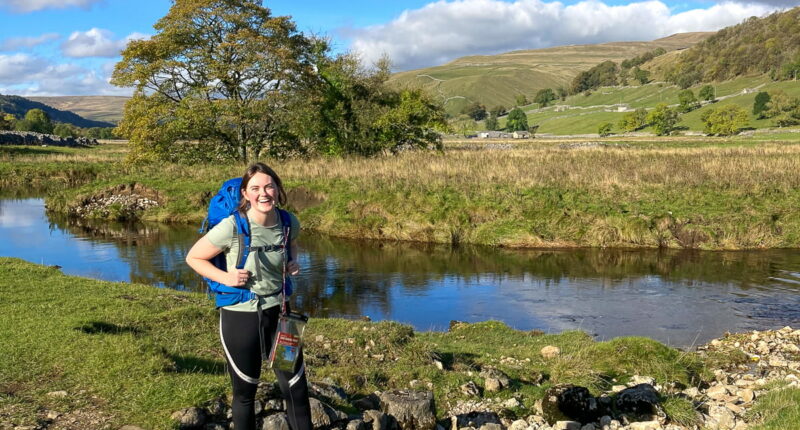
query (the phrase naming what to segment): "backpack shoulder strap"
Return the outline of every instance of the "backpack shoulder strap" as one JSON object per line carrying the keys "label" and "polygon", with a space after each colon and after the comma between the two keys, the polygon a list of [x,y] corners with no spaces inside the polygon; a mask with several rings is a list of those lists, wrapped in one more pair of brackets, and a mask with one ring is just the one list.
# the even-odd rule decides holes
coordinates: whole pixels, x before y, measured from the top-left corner
{"label": "backpack shoulder strap", "polygon": [[243,269],[250,250],[251,238],[248,218],[244,216],[238,211],[233,214],[234,218],[234,237],[237,241],[238,247],[236,262],[236,269]]}
{"label": "backpack shoulder strap", "polygon": [[284,236],[284,245],[286,249],[287,261],[292,261],[291,248],[291,241],[290,237],[291,231],[291,216],[288,211],[278,208],[278,212],[280,217],[282,228]]}

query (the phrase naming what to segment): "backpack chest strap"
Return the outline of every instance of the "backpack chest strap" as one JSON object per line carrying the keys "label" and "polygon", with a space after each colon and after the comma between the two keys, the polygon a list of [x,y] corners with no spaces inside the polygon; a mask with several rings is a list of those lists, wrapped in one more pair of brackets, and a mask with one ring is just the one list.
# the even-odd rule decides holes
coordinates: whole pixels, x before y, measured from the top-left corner
{"label": "backpack chest strap", "polygon": [[256,252],[256,281],[262,281],[261,270],[261,266],[260,255],[265,252],[283,252],[286,247],[282,244],[278,245],[274,245],[254,246],[249,247],[249,252]]}

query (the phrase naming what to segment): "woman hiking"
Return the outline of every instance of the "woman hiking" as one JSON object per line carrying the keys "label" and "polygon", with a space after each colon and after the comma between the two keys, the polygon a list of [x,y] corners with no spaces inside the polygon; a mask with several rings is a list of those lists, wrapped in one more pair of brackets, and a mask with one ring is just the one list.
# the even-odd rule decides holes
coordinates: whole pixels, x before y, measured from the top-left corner
{"label": "woman hiking", "polygon": [[[297,255],[296,239],[299,232],[299,222],[295,216],[277,208],[286,204],[286,195],[279,177],[271,168],[262,163],[255,163],[247,168],[240,185],[241,198],[236,213],[223,219],[194,244],[186,258],[187,264],[199,274],[211,281],[246,292],[240,302],[224,305],[217,301],[220,311],[219,332],[232,382],[233,394],[232,409],[234,428],[238,430],[256,429],[254,405],[256,391],[261,372],[262,358],[266,356],[272,346],[281,312],[286,310],[285,278],[288,274],[297,275],[301,267],[290,258]],[[280,387],[286,401],[288,418],[292,430],[312,430],[307,382],[301,350],[293,372],[274,370]],[[237,259],[241,257],[242,239],[237,237],[237,219],[249,225],[249,249],[242,269],[237,269]],[[219,269],[211,260],[221,254],[225,256],[227,271]]]}

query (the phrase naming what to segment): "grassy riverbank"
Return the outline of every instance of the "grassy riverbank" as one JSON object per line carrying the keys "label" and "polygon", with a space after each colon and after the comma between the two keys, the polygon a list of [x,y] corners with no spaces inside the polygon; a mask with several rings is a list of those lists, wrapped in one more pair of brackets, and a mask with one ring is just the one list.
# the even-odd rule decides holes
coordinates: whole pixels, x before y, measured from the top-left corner
{"label": "grassy riverbank", "polygon": [[[478,141],[448,143],[443,153],[413,152],[388,157],[271,161],[290,188],[290,204],[297,211],[305,227],[344,237],[450,243],[469,243],[516,247],[655,247],[725,249],[800,247],[800,218],[792,216],[800,202],[800,134],[780,134],[771,139],[763,135],[729,139],[690,137],[651,139],[607,139],[594,142],[538,140],[509,144],[488,144]],[[53,181],[53,173],[92,176],[86,185],[52,193],[47,201],[49,209],[64,212],[87,197],[105,193],[123,184],[137,184],[156,193],[163,205],[140,214],[143,219],[199,223],[208,200],[223,180],[241,173],[243,165],[181,165],[126,166],[113,161],[117,154],[103,146],[83,151],[87,161],[56,162],[26,154],[24,159],[1,148],[0,169],[7,186],[28,182],[15,179],[36,176],[38,182]],[[107,152],[102,161],[91,161],[90,154]]]}
{"label": "grassy riverbank", "polygon": [[[229,391],[216,329],[217,315],[206,295],[172,291],[143,285],[107,282],[63,275],[59,270],[14,259],[0,259],[0,333],[0,426],[33,425],[55,411],[63,422],[76,419],[75,428],[115,428],[128,423],[150,428],[171,428],[170,413],[186,406],[200,405]],[[660,384],[676,382],[693,386],[712,378],[706,363],[693,353],[680,352],[649,339],[631,337],[596,343],[582,331],[551,334],[517,331],[497,322],[458,325],[447,332],[414,332],[410,327],[392,322],[374,323],[333,319],[312,319],[308,331],[307,363],[311,382],[331,378],[353,399],[380,390],[409,387],[410,380],[434,387],[438,415],[446,413],[458,400],[469,398],[458,387],[470,381],[482,381],[475,370],[487,366],[497,367],[511,377],[512,386],[497,393],[484,392],[484,398],[521,398],[521,406],[514,412],[521,416],[528,414],[547,387],[560,383],[574,383],[589,387],[596,394],[637,374],[653,376]],[[666,411],[672,419],[688,423],[695,419],[689,402],[677,397],[665,397]],[[547,360],[538,353],[546,344],[561,347],[561,356]],[[336,405],[345,410],[353,408],[346,401]],[[442,361],[444,371],[434,366],[434,359]]]}

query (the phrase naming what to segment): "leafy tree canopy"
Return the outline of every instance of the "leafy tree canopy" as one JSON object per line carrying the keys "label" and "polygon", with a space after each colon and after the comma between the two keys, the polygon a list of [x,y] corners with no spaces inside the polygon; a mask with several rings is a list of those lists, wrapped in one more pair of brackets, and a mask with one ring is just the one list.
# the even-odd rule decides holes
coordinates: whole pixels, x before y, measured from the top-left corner
{"label": "leafy tree canopy", "polygon": [[556,100],[556,95],[554,91],[550,88],[546,88],[538,91],[534,98],[534,102],[539,104],[541,108],[548,105],[552,101]]}
{"label": "leafy tree canopy", "polygon": [[678,121],[678,112],[668,107],[665,103],[661,103],[648,113],[647,118],[647,123],[651,125],[655,133],[660,136],[670,134],[674,129]]}
{"label": "leafy tree canopy", "polygon": [[507,127],[506,127],[508,131],[524,131],[528,130],[527,116],[522,109],[516,108],[509,112],[507,120]]}
{"label": "leafy tree canopy", "polygon": [[739,106],[735,105],[728,105],[719,108],[706,110],[701,117],[704,124],[704,129],[705,133],[709,134],[727,136],[737,134],[743,127],[747,126],[748,122],[747,112]]}

